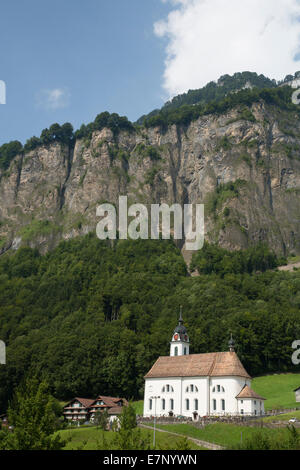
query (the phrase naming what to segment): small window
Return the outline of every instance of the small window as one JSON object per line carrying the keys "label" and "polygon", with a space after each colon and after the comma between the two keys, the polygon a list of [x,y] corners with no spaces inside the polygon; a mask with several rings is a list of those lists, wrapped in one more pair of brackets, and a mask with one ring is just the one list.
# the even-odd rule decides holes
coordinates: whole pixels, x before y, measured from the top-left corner
{"label": "small window", "polygon": [[194,387],[191,383],[190,387],[190,391],[193,392],[194,392]]}
{"label": "small window", "polygon": [[176,345],[175,350],[175,356],[178,356],[178,348]]}
{"label": "small window", "polygon": [[216,401],[217,400],[213,399],[213,410],[216,411]]}
{"label": "small window", "polygon": [[225,391],[224,387],[221,387],[222,392],[224,393]]}
{"label": "small window", "polygon": [[186,355],[187,351],[186,347],[184,347],[184,355]]}
{"label": "small window", "polygon": [[255,410],[255,415],[257,415],[257,410]]}
{"label": "small window", "polygon": [[198,389],[196,385],[195,387],[195,391],[198,392]]}
{"label": "small window", "polygon": [[222,411],[225,411],[225,401],[223,398],[221,401],[222,409]]}
{"label": "small window", "polygon": [[256,405],[256,401],[254,401],[254,405]]}
{"label": "small window", "polygon": [[243,400],[241,400],[241,404],[243,404]]}
{"label": "small window", "polygon": [[214,393],[216,390],[214,386],[212,392]]}
{"label": "small window", "polygon": [[165,399],[162,399],[162,410],[165,410]]}
{"label": "small window", "polygon": [[194,407],[195,411],[198,411],[198,399],[195,399],[194,402]]}
{"label": "small window", "polygon": [[220,385],[217,385],[217,391],[220,392]]}
{"label": "small window", "polygon": [[162,393],[165,393],[165,387],[162,388]]}
{"label": "small window", "polygon": [[168,384],[166,387],[166,391],[169,392],[170,390],[170,386]]}
{"label": "small window", "polygon": [[172,399],[170,399],[170,409],[173,410],[174,408],[174,400]]}
{"label": "small window", "polygon": [[188,412],[189,408],[189,399],[186,399],[186,409]]}
{"label": "small window", "polygon": [[241,410],[241,414],[244,414],[244,410],[242,408]]}
{"label": "small window", "polygon": [[190,392],[189,391],[189,387],[186,387],[186,393]]}
{"label": "small window", "polygon": [[149,399],[149,410],[152,410],[152,399]]}

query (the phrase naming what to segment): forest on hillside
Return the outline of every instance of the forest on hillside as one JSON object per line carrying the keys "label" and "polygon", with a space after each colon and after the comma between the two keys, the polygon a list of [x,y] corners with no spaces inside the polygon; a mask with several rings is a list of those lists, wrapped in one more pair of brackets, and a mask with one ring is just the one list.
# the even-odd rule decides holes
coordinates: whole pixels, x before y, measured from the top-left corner
{"label": "forest on hillside", "polygon": [[206,245],[203,251],[194,256],[193,267],[199,271],[199,276],[190,278],[179,249],[170,241],[121,240],[113,243],[99,240],[92,233],[84,237],[62,242],[51,252],[42,256],[36,249],[21,248],[12,255],[3,255],[0,259],[0,338],[7,343],[7,366],[0,366],[0,410],[5,409],[14,389],[26,374],[47,380],[54,395],[62,400],[75,396],[120,395],[129,398],[140,398],[143,393],[144,376],[158,356],[169,354],[169,343],[173,330],[177,323],[180,305],[183,305],[183,316],[191,339],[191,353],[211,352],[227,350],[231,331],[236,342],[236,351],[249,373],[253,375],[290,370],[298,373],[300,368],[292,365],[292,341],[300,338],[300,270],[292,273],[275,271],[280,260],[263,245],[231,256],[224,250]]}

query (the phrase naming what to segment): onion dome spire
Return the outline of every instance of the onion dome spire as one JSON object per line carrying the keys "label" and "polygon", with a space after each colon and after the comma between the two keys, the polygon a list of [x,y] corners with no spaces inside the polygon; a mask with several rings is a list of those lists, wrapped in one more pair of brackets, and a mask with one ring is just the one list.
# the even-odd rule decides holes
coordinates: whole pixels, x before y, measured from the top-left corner
{"label": "onion dome spire", "polygon": [[234,352],[235,350],[235,342],[233,338],[232,334],[231,332],[231,337],[228,344],[229,344],[229,350],[230,352]]}
{"label": "onion dome spire", "polygon": [[183,325],[182,310],[182,305],[180,308],[180,315],[179,319],[178,324],[175,328],[174,333],[179,333],[181,335],[186,335],[187,333],[187,331],[184,325]]}

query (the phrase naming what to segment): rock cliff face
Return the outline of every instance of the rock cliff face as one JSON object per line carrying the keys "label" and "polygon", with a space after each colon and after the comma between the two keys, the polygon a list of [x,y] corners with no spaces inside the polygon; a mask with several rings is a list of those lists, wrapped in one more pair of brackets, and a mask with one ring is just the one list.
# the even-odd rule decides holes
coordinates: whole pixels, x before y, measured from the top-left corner
{"label": "rock cliff face", "polygon": [[129,204],[140,202],[145,204],[158,203],[205,203],[206,238],[232,250],[264,240],[279,253],[300,253],[300,122],[298,117],[260,102],[247,111],[237,108],[222,116],[211,115],[200,118],[186,127],[172,126],[163,133],[159,128],[142,129],[133,133],[121,132],[115,137],[109,129],[95,132],[90,140],[77,140],[73,150],[56,143],[16,157],[6,172],[0,173],[0,253],[25,244],[37,247],[44,252],[53,247],[60,240],[94,231],[97,223],[96,208],[100,203],[109,202],[117,204],[119,195],[127,195]]}

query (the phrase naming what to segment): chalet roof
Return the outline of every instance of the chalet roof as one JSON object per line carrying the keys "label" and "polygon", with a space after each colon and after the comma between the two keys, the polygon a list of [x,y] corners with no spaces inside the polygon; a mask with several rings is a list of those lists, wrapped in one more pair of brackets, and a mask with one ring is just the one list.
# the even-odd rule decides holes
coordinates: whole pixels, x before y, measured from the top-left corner
{"label": "chalet roof", "polygon": [[251,378],[244,368],[235,352],[223,352],[187,355],[179,356],[163,356],[159,357],[151,369],[145,376],[145,378],[179,377],[188,377],[209,376],[213,377],[224,376],[236,376],[248,378]]}
{"label": "chalet roof", "polygon": [[126,399],[122,398],[106,396],[99,396],[94,400],[92,400],[92,402],[90,406],[98,406],[93,404],[100,400],[102,400],[107,407],[115,407],[118,402],[122,401],[125,406],[129,404],[128,403]]}
{"label": "chalet roof", "polygon": [[241,391],[236,397],[241,399],[244,398],[255,398],[261,400],[266,400],[266,399],[260,396],[247,385],[245,385]]}
{"label": "chalet roof", "polygon": [[85,408],[91,407],[90,406],[94,401],[94,399],[90,399],[84,398],[75,397],[75,398],[71,400],[68,404],[66,404],[64,408],[66,408],[72,403],[75,401],[79,401]]}
{"label": "chalet roof", "polygon": [[[118,408],[118,410],[122,408],[116,404],[121,401],[122,401],[122,406],[126,406],[128,405],[128,401],[124,398],[113,397],[103,396],[99,396],[95,399],[80,398],[76,397],[67,404],[64,407],[65,410],[72,409],[71,405],[74,401],[78,401],[82,404],[84,408],[88,409],[94,407],[92,408],[97,408],[102,409],[107,407],[108,411],[113,408]],[[99,400],[103,401],[104,405],[95,405],[95,403]]]}

